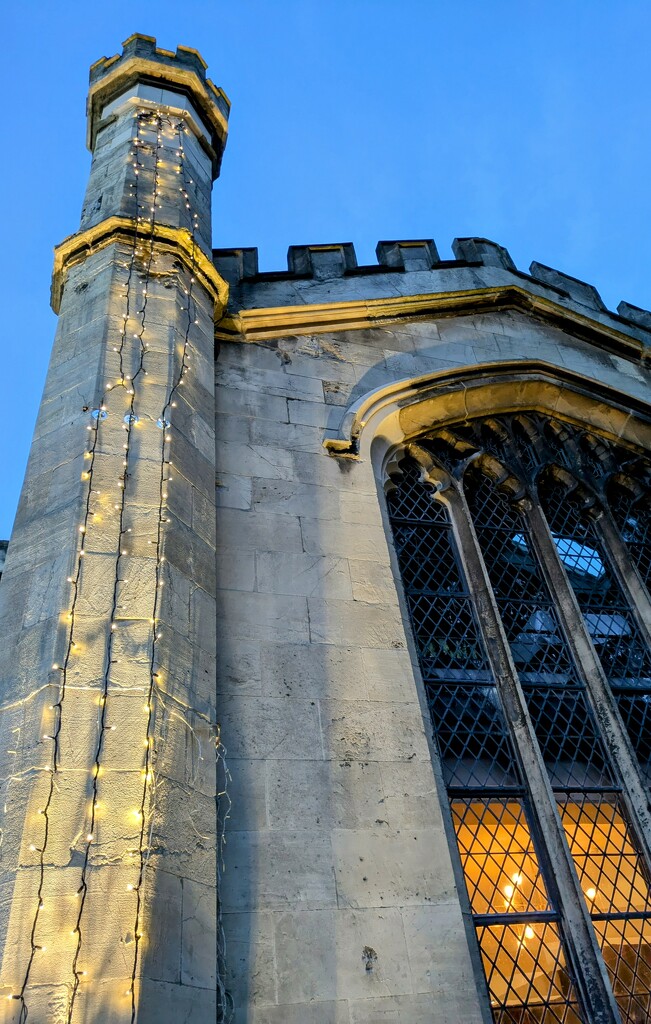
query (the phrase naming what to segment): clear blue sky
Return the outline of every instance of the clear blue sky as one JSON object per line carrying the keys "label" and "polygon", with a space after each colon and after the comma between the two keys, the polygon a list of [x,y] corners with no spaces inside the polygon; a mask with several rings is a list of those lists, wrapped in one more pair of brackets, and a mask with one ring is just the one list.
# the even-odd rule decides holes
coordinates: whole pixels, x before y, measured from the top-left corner
{"label": "clear blue sky", "polygon": [[595,284],[610,307],[622,299],[651,308],[650,224],[651,106],[650,98],[651,6],[647,0],[265,0],[59,2],[10,3],[3,17],[3,233],[1,286],[4,334],[0,411],[4,487],[0,502],[0,538],[9,536],[56,325],[48,304],[52,246],[76,229],[90,160],[84,147],[87,71],[94,59],[117,52],[123,39],[135,31],[156,36],[160,45],[173,50],[178,43],[199,48],[209,65],[209,74],[233,100],[230,137],[214,203],[214,245],[259,247],[261,269],[284,268],[288,244],[354,241],[359,263],[373,262],[377,239],[433,237],[444,259],[455,236],[484,235],[507,246],[521,270],[535,259]]}

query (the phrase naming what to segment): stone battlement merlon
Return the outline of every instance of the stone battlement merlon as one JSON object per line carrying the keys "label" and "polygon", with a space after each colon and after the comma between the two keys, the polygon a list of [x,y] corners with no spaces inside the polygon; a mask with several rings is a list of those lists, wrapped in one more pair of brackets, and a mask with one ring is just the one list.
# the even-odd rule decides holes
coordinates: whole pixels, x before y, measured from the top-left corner
{"label": "stone battlement merlon", "polygon": [[415,239],[379,241],[376,248],[378,264],[358,266],[353,243],[348,242],[288,247],[288,270],[259,273],[257,248],[213,249],[215,267],[231,287],[230,313],[236,316],[249,310],[316,304],[355,302],[430,295],[470,293],[500,289],[505,294],[526,296],[532,308],[547,303],[562,307],[586,321],[594,321],[603,328],[635,343],[626,354],[647,362],[651,356],[651,312],[621,301],[615,311],[608,310],[595,287],[567,274],[534,261],[526,273],[518,269],[506,248],[486,238],[456,238],[452,244],[454,260],[441,259],[433,239]]}
{"label": "stone battlement merlon", "polygon": [[[87,145],[92,152],[99,127],[105,115],[104,111],[120,97],[137,86],[152,86],[166,93],[180,93],[189,98],[198,115],[197,121],[205,137],[201,139],[210,154],[213,165],[213,177],[217,178],[227,137],[230,102],[223,90],[215,85],[206,75],[207,65],[197,50],[179,45],[174,52],[157,47],[155,38],[135,33],[123,43],[122,53],[108,58],[102,57],[91,66],[89,76]],[[159,102],[170,105],[170,97],[162,94]],[[152,92],[151,102],[156,103]]]}

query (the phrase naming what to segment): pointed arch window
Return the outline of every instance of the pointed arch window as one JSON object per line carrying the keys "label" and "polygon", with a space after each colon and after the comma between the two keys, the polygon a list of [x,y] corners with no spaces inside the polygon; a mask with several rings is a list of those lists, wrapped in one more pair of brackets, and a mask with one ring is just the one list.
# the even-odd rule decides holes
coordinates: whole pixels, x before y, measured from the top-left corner
{"label": "pointed arch window", "polygon": [[400,569],[449,799],[456,838],[495,1022],[621,1021],[625,1024],[651,1019],[651,910],[648,799],[643,783],[651,749],[651,655],[648,628],[649,523],[647,459],[570,424],[532,413],[479,419],[427,434],[403,452],[388,488],[389,511]]}

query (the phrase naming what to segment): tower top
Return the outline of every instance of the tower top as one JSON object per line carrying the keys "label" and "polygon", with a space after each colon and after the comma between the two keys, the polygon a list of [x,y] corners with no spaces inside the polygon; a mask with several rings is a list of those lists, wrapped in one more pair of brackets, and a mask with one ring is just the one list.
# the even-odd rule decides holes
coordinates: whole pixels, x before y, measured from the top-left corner
{"label": "tower top", "polygon": [[103,57],[90,66],[90,85],[87,102],[87,146],[92,151],[101,122],[111,112],[108,108],[128,91],[137,87],[150,89],[152,102],[169,103],[169,99],[160,94],[161,90],[181,93],[188,99],[196,112],[198,125],[204,135],[204,142],[211,151],[215,178],[218,173],[222,154],[226,143],[230,102],[222,89],[217,87],[206,75],[207,64],[196,49],[178,46],[175,52],[157,47],[155,37],[135,33],[124,41],[122,52],[109,58]]}

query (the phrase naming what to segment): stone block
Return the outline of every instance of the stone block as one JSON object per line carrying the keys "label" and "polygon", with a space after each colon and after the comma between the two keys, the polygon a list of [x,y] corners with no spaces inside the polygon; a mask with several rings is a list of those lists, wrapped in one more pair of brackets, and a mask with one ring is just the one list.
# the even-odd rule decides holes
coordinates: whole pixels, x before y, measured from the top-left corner
{"label": "stone block", "polygon": [[[221,383],[215,392],[215,407],[217,415],[228,416],[253,417],[279,422],[288,422],[287,398],[240,388],[236,386],[230,387]],[[234,347],[237,354],[243,346],[238,345]],[[227,346],[223,343],[220,349],[224,350]]]}
{"label": "stone block", "polygon": [[345,762],[309,760],[284,760],[267,763],[268,816],[270,828],[281,830],[303,828],[329,830],[333,828],[351,829],[376,828],[386,822],[387,815],[380,766],[373,763]]}
{"label": "stone block", "polygon": [[309,628],[307,604],[304,597],[250,593],[239,591],[222,592],[218,593],[217,614],[217,637],[230,637],[238,639],[277,640],[292,643],[307,643],[309,639]]}
{"label": "stone block", "polygon": [[311,641],[318,643],[335,643],[339,645],[357,645],[365,647],[404,649],[406,645],[402,620],[397,606],[363,604],[355,601],[325,599],[309,597],[308,602]]}
{"label": "stone block", "polygon": [[222,908],[224,913],[247,911],[286,910],[300,905],[307,911],[336,906],[337,900],[333,871],[330,839],[325,833],[302,830],[283,833],[277,832],[233,833],[228,844],[228,859],[229,885],[222,888]]}
{"label": "stone block", "polygon": [[230,758],[295,759],[303,760],[321,756],[321,742],[318,709],[313,701],[238,695],[222,696],[220,702],[220,719],[222,730],[222,737]]}
{"label": "stone block", "polygon": [[[307,553],[322,554],[332,554],[347,558],[368,559],[388,565],[386,570],[390,571],[388,541],[384,529],[378,526],[365,526],[361,528],[356,525],[327,520],[300,514],[300,526],[304,549]],[[276,516],[275,519],[281,522],[284,517]]]}
{"label": "stone block", "polygon": [[288,268],[291,274],[312,276],[317,280],[326,280],[342,276],[346,271],[357,267],[357,262],[353,243],[337,243],[329,245],[290,246],[288,250]]}
{"label": "stone block", "polygon": [[438,1000],[431,994],[419,994],[396,996],[390,996],[364,1000],[351,1000],[349,1004],[351,1024],[428,1024],[485,1024],[486,1019],[480,1011],[474,984],[471,990],[458,991],[453,981],[449,986],[452,1002],[439,1004]]}
{"label": "stone block", "polygon": [[429,762],[430,758],[420,706],[396,703],[364,702],[349,700],[322,700],[321,705],[321,718],[326,758],[351,762],[416,760]]}
{"label": "stone block", "polygon": [[242,279],[256,276],[258,272],[258,250],[254,247],[235,249],[212,249],[212,255],[214,264],[221,276],[228,282],[231,287],[236,287]]}
{"label": "stone block", "polygon": [[221,551],[216,554],[216,577],[218,590],[234,590],[253,591],[256,587],[255,553],[251,551],[245,551],[233,552]]}
{"label": "stone block", "polygon": [[352,599],[353,595],[348,570],[347,560],[331,556],[325,556],[271,552],[257,552],[255,557],[256,567],[256,589],[262,593],[327,597],[347,599]]}
{"label": "stone block", "polygon": [[219,508],[223,507],[249,510],[252,505],[252,483],[249,477],[241,476],[236,476],[226,473],[217,472],[215,483],[216,487],[215,494],[215,505]]}
{"label": "stone block", "polygon": [[441,808],[441,800],[447,799],[438,791],[431,760],[412,760],[407,761],[379,762],[378,767],[380,773],[383,796],[383,817],[387,819],[390,827],[395,830],[415,829],[434,829],[442,833],[443,827]]}
{"label": "stone block", "polygon": [[[311,1002],[339,997],[364,998],[390,993],[399,994],[412,992],[400,911],[389,908],[381,911],[371,910],[355,911],[347,910],[283,913],[274,915],[276,956],[278,979],[278,998],[281,1003]],[[295,970],[299,961],[303,969]]]}
{"label": "stone block", "polygon": [[[181,965],[181,984],[208,989],[215,987],[217,978],[217,893],[215,885],[208,885],[185,879],[183,883],[181,948],[182,952]],[[178,928],[175,936],[178,943]]]}
{"label": "stone block", "polygon": [[226,366],[222,368],[217,361],[215,372],[215,383],[220,389],[223,387],[266,394],[270,396],[301,398],[307,401],[322,401],[323,393],[321,381],[317,379],[286,373],[281,370],[239,369]]}
{"label": "stone block", "polygon": [[[174,985],[143,979],[140,985],[139,994],[138,1024],[161,1024],[161,1007],[165,1008],[164,1012],[173,1020],[181,1021],[185,1024],[203,1024],[216,1018],[216,992],[214,988],[203,988],[186,984]],[[116,1016],[116,1024],[125,1017],[123,1009],[120,1016]]]}
{"label": "stone block", "polygon": [[390,649],[371,648],[360,650],[367,682],[367,691],[369,700],[390,701],[397,701],[414,704],[418,699],[417,688],[410,656],[408,651]]}
{"label": "stone block", "polygon": [[238,640],[232,637],[223,637],[217,648],[217,693],[252,694],[261,692],[261,672],[260,643],[256,641]]}
{"label": "stone block", "polygon": [[232,1024],[350,1024],[348,1002],[344,1000],[335,1001],[320,1001],[307,1004],[303,1003],[248,1008],[236,1010],[232,1019]]}
{"label": "stone block", "polygon": [[222,442],[217,449],[216,467],[217,475],[232,474],[242,477],[249,477],[267,479],[290,480],[292,475],[292,461],[291,452],[283,448],[277,448],[269,444],[248,444],[228,442]]}
{"label": "stone block", "polygon": [[449,1010],[468,1011],[476,998],[474,973],[468,947],[468,940],[458,900],[433,906],[409,907],[403,909],[402,917],[414,992],[436,992],[437,1002],[448,1003]]}
{"label": "stone block", "polygon": [[530,266],[529,271],[532,277],[544,284],[568,293],[570,298],[580,304],[602,312],[607,310],[597,290],[593,286],[554,269],[533,261]]}
{"label": "stone block", "polygon": [[295,644],[263,643],[261,662],[262,691],[265,695],[277,697],[283,696],[307,699],[330,698],[338,697],[344,699],[366,699],[368,694],[361,652],[354,647],[340,647],[333,644]]}
{"label": "stone block", "polygon": [[259,1008],[276,1003],[276,980],[273,921],[274,915],[269,912],[254,911],[250,913],[227,913],[222,916],[225,936],[225,947],[227,951],[225,985],[232,999],[236,1012],[240,1009],[249,1017]]}
{"label": "stone block", "polygon": [[516,269],[507,249],[496,243],[484,238],[455,238],[452,244],[452,248],[456,259],[472,263],[480,263],[486,266],[500,267],[512,271]]}
{"label": "stone block", "polygon": [[392,241],[379,241],[376,247],[376,255],[380,264],[390,267],[400,267],[407,271],[430,270],[434,264],[439,262],[439,256],[433,239],[424,240]]}
{"label": "stone block", "polygon": [[622,300],[616,308],[619,316],[629,320],[646,330],[651,330],[651,311],[636,306]]}
{"label": "stone block", "polygon": [[298,517],[283,515],[271,515],[265,512],[252,512],[222,508],[217,518],[217,550],[232,550],[236,549],[298,552],[302,551],[301,530]]}
{"label": "stone block", "polygon": [[[247,759],[232,757],[229,749],[224,745],[222,750],[223,758],[218,771],[218,792],[225,795],[219,797],[219,821],[223,826],[226,843],[223,853],[228,872],[228,848],[231,833],[240,831],[255,832],[267,829],[269,825],[267,810],[266,779],[266,762],[261,759]],[[295,762],[280,762],[286,765]]]}
{"label": "stone block", "polygon": [[[335,830],[331,833],[337,883],[338,906],[354,909],[421,906],[449,903],[455,898],[455,886],[447,851],[447,842],[444,835],[432,830],[411,830],[397,832],[382,830]],[[445,855],[436,856],[437,849]]]}

